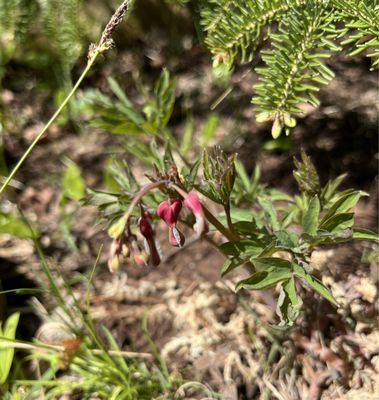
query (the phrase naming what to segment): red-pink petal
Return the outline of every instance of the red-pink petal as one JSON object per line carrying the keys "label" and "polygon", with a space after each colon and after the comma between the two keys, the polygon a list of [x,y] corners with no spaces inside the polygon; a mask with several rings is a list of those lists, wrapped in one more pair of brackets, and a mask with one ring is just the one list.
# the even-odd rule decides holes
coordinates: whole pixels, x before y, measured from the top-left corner
{"label": "red-pink petal", "polygon": [[173,215],[175,219],[175,222],[177,222],[182,206],[182,199],[176,198],[178,199],[171,199],[169,200],[171,209],[172,209]]}
{"label": "red-pink petal", "polygon": [[202,208],[198,194],[195,192],[189,192],[184,201],[185,206],[190,209],[195,216],[202,216]]}

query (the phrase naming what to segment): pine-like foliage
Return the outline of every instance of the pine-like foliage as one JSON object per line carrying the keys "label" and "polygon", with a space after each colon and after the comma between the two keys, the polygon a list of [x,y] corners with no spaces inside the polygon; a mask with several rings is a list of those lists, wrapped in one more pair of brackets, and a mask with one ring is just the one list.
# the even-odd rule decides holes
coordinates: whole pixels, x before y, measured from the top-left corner
{"label": "pine-like foliage", "polygon": [[353,56],[366,50],[366,56],[373,58],[372,69],[379,64],[379,0],[346,0],[333,0],[332,2],[336,9],[340,14],[342,18],[345,22],[345,26],[342,35],[345,36],[349,34],[348,38],[342,42],[343,45],[352,44],[353,45],[349,54]]}
{"label": "pine-like foliage", "polygon": [[332,42],[338,33],[333,23],[333,15],[329,9],[321,4],[314,3],[311,7],[294,8],[283,17],[278,32],[271,35],[271,49],[261,52],[265,67],[255,68],[259,75],[259,83],[254,86],[256,97],[252,98],[258,112],[258,120],[274,120],[272,132],[274,138],[278,137],[283,126],[292,127],[295,122],[289,115],[293,112],[302,112],[297,103],[305,102],[317,107],[319,103],[314,94],[319,90],[319,84],[327,84],[334,76],[333,72],[321,61],[330,56],[331,52],[341,49]]}
{"label": "pine-like foliage", "polygon": [[251,60],[254,52],[261,40],[266,26],[279,18],[287,12],[294,4],[299,5],[305,1],[273,0],[241,1],[220,0],[203,0],[201,3],[201,24],[206,35],[205,42],[214,56],[214,65],[221,63],[231,66],[239,55],[242,62]]}
{"label": "pine-like foliage", "polygon": [[260,80],[254,88],[253,103],[257,112],[257,121],[273,121],[272,135],[277,138],[285,126],[287,135],[296,122],[290,114],[301,112],[300,103],[307,103],[315,106],[319,104],[316,95],[321,85],[327,84],[334,76],[333,72],[326,66],[324,61],[337,51],[342,51],[344,45],[349,45],[349,54],[354,55],[364,51],[368,57],[372,57],[372,68],[379,64],[379,0],[206,0],[202,0],[200,8],[201,21],[205,34],[205,43],[213,54],[214,66],[225,65],[230,69],[238,58],[241,62],[250,61],[259,45],[265,40],[270,46],[261,52],[263,64],[255,68]]}
{"label": "pine-like foliage", "polygon": [[81,32],[78,19],[81,0],[38,0],[42,13],[45,30],[52,44],[52,48],[58,57],[63,63],[71,67],[80,54],[81,48],[81,44],[80,40],[81,36]]}
{"label": "pine-like foliage", "polygon": [[62,78],[63,82],[67,83],[69,71],[73,64],[77,59],[80,54],[82,31],[81,22],[78,18],[82,0],[0,0],[0,78],[5,71],[4,67],[13,56],[17,49],[22,51],[24,43],[28,45],[28,50],[39,50],[33,48],[34,41],[41,41],[46,43],[45,47],[61,67]]}

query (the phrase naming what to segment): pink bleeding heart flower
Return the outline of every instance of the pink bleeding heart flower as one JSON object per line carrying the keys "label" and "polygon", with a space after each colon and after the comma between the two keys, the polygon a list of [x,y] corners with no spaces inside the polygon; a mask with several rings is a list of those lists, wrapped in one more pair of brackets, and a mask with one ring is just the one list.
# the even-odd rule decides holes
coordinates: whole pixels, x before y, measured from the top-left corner
{"label": "pink bleeding heart flower", "polygon": [[164,220],[168,226],[174,226],[177,222],[182,206],[182,200],[178,198],[179,199],[169,199],[168,201],[164,201],[160,203],[157,209],[157,214],[160,218]]}
{"label": "pink bleeding heart flower", "polygon": [[150,263],[154,266],[158,266],[160,262],[160,256],[156,245],[155,238],[155,233],[150,221],[150,215],[147,211],[143,211],[141,216],[138,221],[139,230],[145,239],[145,245],[147,252],[149,255],[149,259]]}
{"label": "pink bleeding heart flower", "polygon": [[193,191],[188,193],[184,201],[185,206],[190,209],[194,216],[195,216],[196,222],[193,227],[197,235],[200,235],[208,231],[208,227],[204,217],[202,206],[198,194]]}
{"label": "pink bleeding heart flower", "polygon": [[179,230],[176,226],[182,206],[182,200],[178,198],[176,199],[169,199],[168,201],[164,201],[160,203],[157,209],[157,214],[169,227],[169,240],[170,244],[176,247],[180,247],[184,245],[185,240],[184,236]]}

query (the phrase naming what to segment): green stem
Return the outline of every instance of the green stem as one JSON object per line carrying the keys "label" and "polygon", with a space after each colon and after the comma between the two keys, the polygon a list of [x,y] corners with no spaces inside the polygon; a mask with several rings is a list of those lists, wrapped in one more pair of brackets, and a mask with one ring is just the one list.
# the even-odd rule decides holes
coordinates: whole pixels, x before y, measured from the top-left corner
{"label": "green stem", "polygon": [[233,223],[231,217],[230,201],[228,200],[226,204],[224,205],[224,209],[226,217],[228,227],[233,236],[235,236],[235,238],[239,239],[239,236],[235,229],[234,230]]}
{"label": "green stem", "polygon": [[93,65],[97,57],[100,53],[100,50],[94,52],[88,62],[86,67],[68,95],[66,97],[60,106],[36,137],[25,152],[3,184],[0,189],[0,195],[11,181],[14,177],[23,163],[48,129],[60,114],[75,93],[83,80]]}

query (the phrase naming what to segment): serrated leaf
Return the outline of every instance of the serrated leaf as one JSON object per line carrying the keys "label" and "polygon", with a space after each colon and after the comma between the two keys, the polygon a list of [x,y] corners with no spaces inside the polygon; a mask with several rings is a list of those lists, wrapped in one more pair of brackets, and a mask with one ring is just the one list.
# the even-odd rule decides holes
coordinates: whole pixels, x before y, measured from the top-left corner
{"label": "serrated leaf", "polygon": [[303,226],[303,232],[312,236],[316,235],[317,231],[320,212],[320,202],[318,198],[318,196],[314,196],[310,201],[307,209],[304,215],[302,224]]}
{"label": "serrated leaf", "polygon": [[292,271],[288,269],[284,268],[282,269],[278,269],[266,271],[261,271],[257,272],[250,277],[237,283],[236,287],[236,291],[237,291],[243,288],[253,290],[264,289],[274,285],[280,282],[290,278],[292,275]]}

